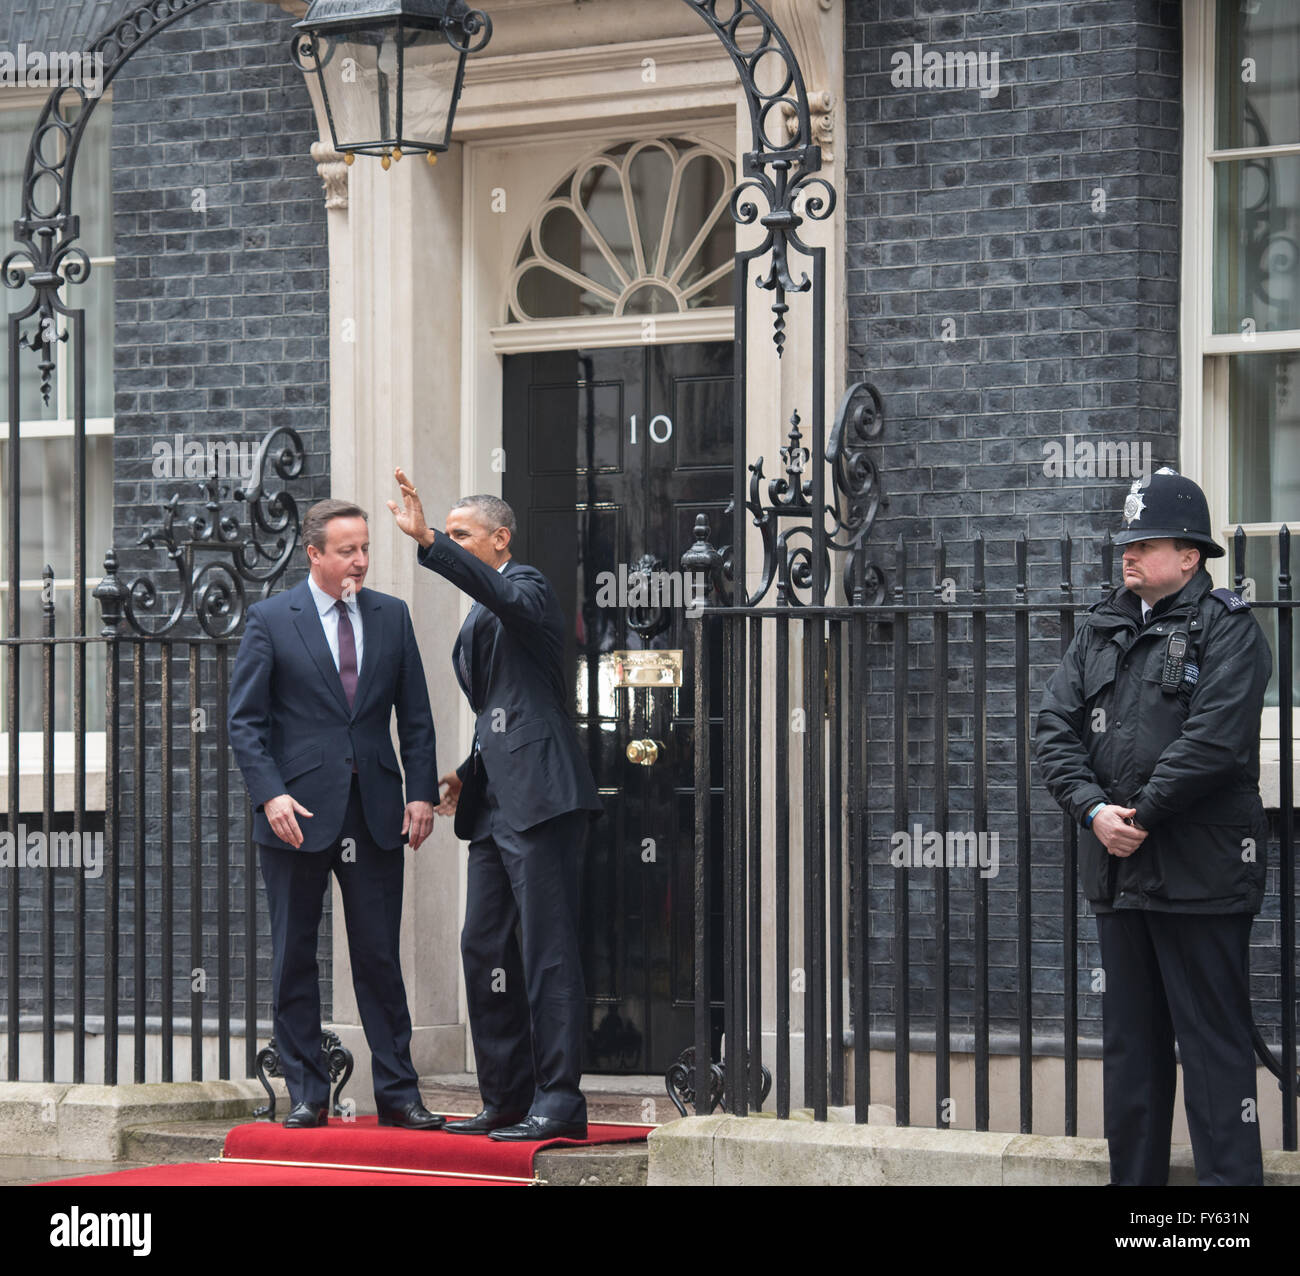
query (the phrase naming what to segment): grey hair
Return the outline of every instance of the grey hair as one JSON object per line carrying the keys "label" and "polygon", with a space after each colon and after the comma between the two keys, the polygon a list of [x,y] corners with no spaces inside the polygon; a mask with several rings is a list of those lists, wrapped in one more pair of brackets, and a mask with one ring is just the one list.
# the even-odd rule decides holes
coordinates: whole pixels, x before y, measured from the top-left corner
{"label": "grey hair", "polygon": [[471,508],[477,511],[482,519],[489,527],[490,532],[502,527],[509,530],[512,540],[518,531],[514,512],[508,503],[496,496],[482,494],[463,497],[452,506],[452,510],[464,508]]}

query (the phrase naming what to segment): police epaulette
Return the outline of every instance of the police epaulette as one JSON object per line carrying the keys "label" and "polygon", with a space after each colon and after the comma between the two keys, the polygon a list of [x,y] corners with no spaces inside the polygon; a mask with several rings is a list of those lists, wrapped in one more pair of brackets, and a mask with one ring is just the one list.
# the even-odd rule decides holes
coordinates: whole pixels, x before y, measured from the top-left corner
{"label": "police epaulette", "polygon": [[1224,588],[1211,590],[1210,596],[1218,600],[1231,613],[1250,609],[1252,604],[1231,590]]}

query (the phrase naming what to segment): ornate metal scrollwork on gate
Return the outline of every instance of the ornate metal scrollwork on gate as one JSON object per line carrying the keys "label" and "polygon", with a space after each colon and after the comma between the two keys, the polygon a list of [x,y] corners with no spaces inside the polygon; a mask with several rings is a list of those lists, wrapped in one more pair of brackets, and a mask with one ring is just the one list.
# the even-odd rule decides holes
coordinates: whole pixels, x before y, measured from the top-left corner
{"label": "ornate metal scrollwork on gate", "polygon": [[148,618],[156,617],[164,588],[152,573],[143,573],[126,583],[119,578],[117,552],[111,548],[105,556],[105,576],[93,593],[100,603],[106,634],[114,634],[123,618],[134,632],[155,638],[175,630],[191,607],[196,622],[209,637],[227,637],[240,627],[246,608],[247,587],[255,586],[264,599],[284,572],[299,542],[300,524],[297,502],[286,490],[267,491],[271,471],[282,480],[293,479],[302,473],[305,454],[300,436],[291,428],[282,426],[270,431],[261,441],[252,465],[253,482],[249,487],[233,489],[232,499],[247,505],[248,528],[245,532],[238,518],[222,510],[223,489],[215,474],[196,486],[204,498],[203,509],[177,526],[181,500],[179,492],[161,507],[162,526],[142,532],[138,545],[164,549],[176,572],[176,598],[166,619],[151,625]]}
{"label": "ornate metal scrollwork on gate", "polygon": [[[697,1090],[695,1060],[695,1047],[685,1048],[666,1073],[666,1089],[670,1099],[682,1117],[688,1116],[688,1107],[696,1102]],[[726,1110],[726,1060],[710,1064],[708,1111]],[[766,1100],[771,1088],[771,1075],[767,1066],[760,1066],[760,1092],[758,1098],[758,1108]]]}
{"label": "ornate metal scrollwork on gate", "polygon": [[828,545],[844,553],[843,577],[845,598],[856,604],[874,606],[885,601],[886,583],[883,571],[874,561],[867,560],[865,546],[882,504],[886,504],[879,470],[867,447],[879,439],[884,426],[884,406],[879,391],[870,382],[860,381],[851,386],[841,403],[828,445],[826,459],[832,475],[834,505],[827,510],[834,522],[834,532],[829,535]]}
{"label": "ornate metal scrollwork on gate", "polygon": [[[820,174],[823,154],[814,140],[809,100],[799,63],[790,43],[770,15],[751,0],[685,0],[717,34],[737,68],[751,118],[755,149],[745,156],[744,179],[732,195],[731,212],[738,225],[760,224],[767,233],[761,244],[744,254],[753,261],[771,255],[767,272],[755,281],[759,288],[773,292],[774,342],[779,357],[784,351],[788,294],[812,291],[813,283],[806,273],[795,279],[789,261],[791,247],[804,256],[814,255],[797,233],[805,219],[818,221],[830,218],[836,206],[835,188]],[[745,193],[754,191],[768,207],[765,213]]]}
{"label": "ornate metal scrollwork on gate", "polygon": [[[875,386],[864,381],[852,385],[841,402],[824,457],[830,471],[833,503],[824,510],[828,523],[825,534],[826,564],[832,549],[842,553],[845,600],[869,605],[880,605],[886,593],[885,575],[878,565],[866,558],[866,543],[882,505],[886,504],[879,470],[867,449],[879,440],[884,424],[883,400]],[[785,474],[765,481],[763,456],[749,466],[749,492],[745,505],[760,533],[763,549],[763,569],[758,586],[745,605],[758,606],[776,583],[781,605],[812,605],[813,484],[807,477],[812,457],[804,443],[799,413],[792,415],[787,445],[779,451]],[[683,567],[709,563],[717,552],[707,541],[708,521],[702,514],[696,522],[696,544],[683,558]],[[828,590],[831,572],[823,570],[823,579]]]}
{"label": "ornate metal scrollwork on gate", "polygon": [[[341,1092],[354,1071],[354,1058],[350,1050],[343,1046],[339,1037],[331,1030],[323,1029],[321,1036],[321,1052],[330,1081],[334,1087],[330,1115],[344,1116],[340,1101]],[[276,1120],[277,1098],[268,1078],[282,1078],[278,1046],[273,1036],[267,1045],[257,1053],[255,1063],[257,1078],[268,1095],[268,1103],[255,1109],[253,1115],[259,1118],[264,1117],[271,1121]]]}

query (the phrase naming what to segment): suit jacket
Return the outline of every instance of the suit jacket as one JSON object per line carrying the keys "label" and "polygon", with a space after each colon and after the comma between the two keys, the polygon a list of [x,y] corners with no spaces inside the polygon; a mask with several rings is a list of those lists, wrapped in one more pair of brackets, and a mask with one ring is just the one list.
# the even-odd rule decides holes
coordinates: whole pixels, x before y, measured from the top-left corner
{"label": "suit jacket", "polygon": [[452,654],[456,675],[476,715],[475,734],[481,756],[477,768],[472,754],[458,769],[463,786],[455,817],[455,833],[464,840],[470,837],[485,783],[490,785],[503,817],[511,828],[521,832],[555,816],[576,810],[603,811],[593,778],[567,710],[563,663],[565,642],[564,616],[553,589],[541,572],[511,558],[499,573],[438,530],[432,545],[419,549],[419,562],[447,579],[477,601],[459,635]]}
{"label": "suit jacket", "polygon": [[230,742],[255,809],[254,837],[260,844],[287,847],[272,831],[264,811],[265,801],[286,792],[313,813],[313,818],[298,817],[305,853],[323,850],[338,840],[347,805],[354,761],[358,771],[366,824],[376,844],[385,850],[402,845],[403,783],[390,733],[391,714],[396,707],[407,801],[438,801],[435,733],[423,669],[407,605],[400,599],[364,588],[356,595],[365,640],[358,683],[351,711],[307,580],[291,589],[251,606],[232,677],[228,719]]}

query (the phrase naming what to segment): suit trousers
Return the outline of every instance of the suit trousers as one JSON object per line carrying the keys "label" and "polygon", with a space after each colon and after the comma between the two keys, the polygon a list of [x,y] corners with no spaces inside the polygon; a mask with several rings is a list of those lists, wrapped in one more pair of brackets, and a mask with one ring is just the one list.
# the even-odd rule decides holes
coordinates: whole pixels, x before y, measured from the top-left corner
{"label": "suit trousers", "polygon": [[480,1090],[485,1108],[508,1112],[524,1112],[567,1122],[586,1122],[586,1104],[580,1085],[586,1002],[578,932],[578,867],[589,820],[583,810],[562,814],[520,833],[508,828],[487,785],[469,844],[466,916],[461,941],[469,1017]]}
{"label": "suit trousers", "polygon": [[1261,1144],[1256,1110],[1256,1076],[1249,991],[1249,939],[1252,917],[1246,914],[1214,915],[1122,910],[1096,915],[1105,979],[1103,1002],[1103,1065],[1104,1127],[1109,1146],[1113,1185],[1165,1185],[1168,1180],[1172,1123],[1176,1089],[1175,1038],[1182,1065],[1185,1106],[1198,1180],[1201,1185],[1260,1184],[1262,1180]]}
{"label": "suit trousers", "polygon": [[318,934],[331,870],[339,881],[359,1015],[371,1053],[375,1100],[382,1111],[420,1099],[417,1076],[410,1054],[411,1024],[400,966],[399,939],[403,889],[404,851],[377,847],[368,831],[362,808],[358,776],[353,775],[346,813],[338,840],[328,849],[313,853],[259,844],[260,865],[268,899],[273,949],[272,980],[275,1034],[283,1073],[292,1101],[324,1108],[329,1100],[329,1077],[320,1048],[322,1026],[317,951]]}

